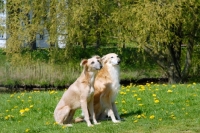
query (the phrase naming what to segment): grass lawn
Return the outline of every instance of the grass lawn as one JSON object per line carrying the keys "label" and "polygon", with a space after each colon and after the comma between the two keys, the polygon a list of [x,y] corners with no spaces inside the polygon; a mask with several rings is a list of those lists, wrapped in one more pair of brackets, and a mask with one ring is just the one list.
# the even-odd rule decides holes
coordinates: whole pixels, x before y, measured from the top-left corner
{"label": "grass lawn", "polygon": [[[63,91],[41,91],[23,92],[10,94],[6,93],[0,94],[0,121],[1,133],[20,133],[27,132],[34,133],[38,132],[45,133],[106,133],[193,133],[200,132],[200,84],[179,84],[175,85],[159,84],[148,83],[145,85],[141,85],[137,86],[133,85],[126,86],[122,86],[116,101],[119,113],[124,120],[120,123],[116,124],[112,123],[111,120],[101,121],[101,124],[93,127],[87,127],[85,122],[73,124],[73,127],[67,128],[56,124],[53,117],[53,112],[56,105],[63,93]],[[80,115],[80,110],[77,110],[76,116]]]}

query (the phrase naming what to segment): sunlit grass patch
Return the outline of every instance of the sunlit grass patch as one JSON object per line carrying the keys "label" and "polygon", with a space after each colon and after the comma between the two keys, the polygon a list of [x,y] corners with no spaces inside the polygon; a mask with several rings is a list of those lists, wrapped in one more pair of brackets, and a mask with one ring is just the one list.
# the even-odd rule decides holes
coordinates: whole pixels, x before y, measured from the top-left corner
{"label": "sunlit grass patch", "polygon": [[[119,113],[124,121],[118,124],[114,124],[111,120],[106,121],[102,121],[100,125],[96,125],[92,128],[88,128],[85,122],[72,124],[75,127],[69,128],[58,125],[54,120],[53,115],[54,108],[61,97],[63,93],[63,91],[52,90],[48,91],[36,91],[16,93],[8,94],[9,93],[0,94],[1,105],[0,106],[0,125],[2,133],[7,132],[49,132],[57,133],[58,132],[91,133],[95,132],[96,133],[125,132],[129,133],[136,132],[154,132],[159,131],[166,132],[179,132],[183,131],[200,132],[200,121],[199,114],[200,110],[199,106],[200,100],[200,84],[192,83],[194,84],[181,84],[173,85],[161,84],[147,83],[149,84],[136,86],[132,84],[126,86],[122,86],[115,103],[116,103]],[[75,115],[77,116],[80,115],[80,110],[78,110]]]}

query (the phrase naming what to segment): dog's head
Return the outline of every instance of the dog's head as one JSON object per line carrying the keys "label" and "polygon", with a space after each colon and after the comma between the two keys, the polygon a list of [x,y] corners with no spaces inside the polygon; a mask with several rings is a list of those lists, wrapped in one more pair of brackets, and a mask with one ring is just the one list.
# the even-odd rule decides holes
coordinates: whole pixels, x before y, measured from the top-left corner
{"label": "dog's head", "polygon": [[98,70],[102,68],[101,59],[101,57],[97,55],[96,55],[91,58],[87,59],[83,59],[80,64],[82,66],[83,66],[89,70],[87,71],[94,71]]}
{"label": "dog's head", "polygon": [[109,54],[103,56],[102,59],[103,65],[107,64],[115,66],[115,65],[119,65],[120,63],[120,59],[117,54],[113,53],[109,53]]}

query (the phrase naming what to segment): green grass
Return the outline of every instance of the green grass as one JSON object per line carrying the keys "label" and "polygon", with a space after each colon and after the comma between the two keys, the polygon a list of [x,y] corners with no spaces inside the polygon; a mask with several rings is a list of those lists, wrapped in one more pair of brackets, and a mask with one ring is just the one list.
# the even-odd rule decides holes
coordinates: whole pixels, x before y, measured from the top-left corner
{"label": "green grass", "polygon": [[[112,123],[111,120],[102,121],[100,125],[96,125],[93,127],[87,127],[85,122],[73,124],[73,128],[67,128],[56,124],[53,117],[53,112],[56,105],[63,93],[63,91],[40,91],[24,92],[8,94],[9,93],[0,94],[0,121],[1,133],[20,133],[27,132],[34,133],[38,132],[45,133],[93,133],[187,133],[191,133],[200,132],[200,119],[199,115],[200,111],[199,105],[200,101],[200,84],[185,84],[171,85],[147,83],[149,84],[136,86],[132,85],[126,86],[122,86],[116,101],[119,113],[124,120],[121,123],[117,124]],[[77,110],[75,116],[80,115],[80,110]]]}

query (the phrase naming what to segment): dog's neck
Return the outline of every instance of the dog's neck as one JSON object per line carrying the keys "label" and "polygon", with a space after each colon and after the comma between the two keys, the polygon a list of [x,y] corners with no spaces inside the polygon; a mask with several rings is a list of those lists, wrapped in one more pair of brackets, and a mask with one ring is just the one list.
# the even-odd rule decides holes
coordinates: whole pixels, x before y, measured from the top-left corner
{"label": "dog's neck", "polygon": [[109,66],[107,66],[107,67],[109,74],[113,81],[119,82],[120,78],[119,80],[120,75],[118,74],[120,74],[120,70],[119,65],[114,65],[116,66],[111,65]]}
{"label": "dog's neck", "polygon": [[87,83],[88,83],[93,86],[95,77],[97,72],[89,71],[86,67],[82,73],[83,77],[83,81]]}

